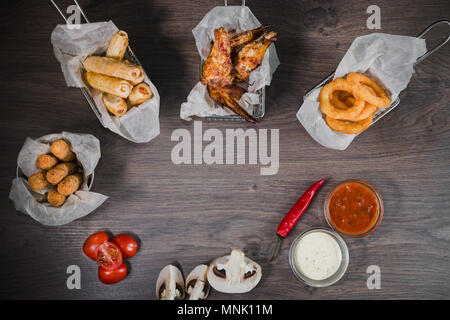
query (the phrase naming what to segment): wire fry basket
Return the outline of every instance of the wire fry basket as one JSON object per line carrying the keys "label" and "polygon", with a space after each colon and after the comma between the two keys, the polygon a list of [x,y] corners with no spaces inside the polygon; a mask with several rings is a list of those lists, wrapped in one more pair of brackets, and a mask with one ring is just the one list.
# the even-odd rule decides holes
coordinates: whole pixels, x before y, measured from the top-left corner
{"label": "wire fry basket", "polygon": [[[93,98],[91,90],[86,84],[84,81],[84,87],[81,87],[80,89],[88,103],[90,107],[100,122],[103,123],[101,114],[98,107]],[[147,74],[145,70],[140,62],[128,44],[124,59],[128,60],[132,63],[136,65],[141,66],[145,74]],[[54,0],[50,0],[67,24],[70,24],[69,20],[66,17],[62,11],[55,2]],[[89,24],[90,22],[83,10],[76,0],[74,2],[83,17],[85,21]],[[81,60],[80,64],[83,70],[85,69]]]}
{"label": "wire fry basket", "polygon": [[[265,97],[266,93],[265,91],[265,87],[264,87],[256,91],[259,97],[259,103],[253,106],[253,110],[249,110],[249,114],[259,121],[264,117],[265,113]],[[234,114],[220,116],[219,115],[215,116],[209,116],[202,118],[208,121],[216,121],[239,122],[244,122],[246,121],[242,116]],[[206,60],[200,59],[200,78],[202,73],[202,67],[205,61]],[[214,102],[214,108],[222,108],[221,104]],[[248,85],[244,84],[241,86],[245,89],[248,89]],[[228,1],[224,0],[224,6],[228,6]],[[245,6],[245,0],[242,0],[241,6]]]}
{"label": "wire fry basket", "polygon": [[[374,125],[376,122],[385,116],[396,107],[400,104],[400,99],[398,96],[388,107],[380,110],[374,114],[373,122],[370,126]],[[414,64],[414,66],[421,62],[433,53],[445,45],[450,39],[450,30],[446,38],[439,43],[420,57],[417,60]],[[441,24],[446,24],[450,27],[450,21],[445,19],[439,20],[431,24],[418,35],[417,38],[423,38],[429,31],[433,29],[437,26]],[[319,88],[332,81],[335,74],[335,72],[333,72],[324,79],[314,87],[306,93],[305,98],[309,96],[314,90]]]}

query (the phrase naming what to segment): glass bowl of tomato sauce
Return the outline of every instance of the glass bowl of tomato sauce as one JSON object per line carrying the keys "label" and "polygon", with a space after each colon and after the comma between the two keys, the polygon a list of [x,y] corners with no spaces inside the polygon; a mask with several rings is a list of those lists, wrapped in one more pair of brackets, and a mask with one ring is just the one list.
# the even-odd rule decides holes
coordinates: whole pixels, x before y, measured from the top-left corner
{"label": "glass bowl of tomato sauce", "polygon": [[326,198],[324,205],[324,209],[325,217],[330,227],[341,234],[356,238],[365,237],[374,231],[378,226],[382,219],[384,210],[381,196],[375,188],[367,182],[360,180],[348,180],[340,183],[333,189],[329,193]]}

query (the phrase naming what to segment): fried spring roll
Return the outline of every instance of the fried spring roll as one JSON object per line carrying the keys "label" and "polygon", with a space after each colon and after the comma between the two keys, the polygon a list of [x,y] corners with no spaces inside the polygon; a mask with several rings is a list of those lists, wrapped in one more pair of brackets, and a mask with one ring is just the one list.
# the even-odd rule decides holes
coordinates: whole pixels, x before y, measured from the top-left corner
{"label": "fried spring roll", "polygon": [[67,176],[74,173],[78,170],[78,165],[74,162],[70,162],[66,163],[62,163],[49,170],[46,174],[47,181],[51,184],[54,185],[58,184],[59,182]]}
{"label": "fried spring roll", "polygon": [[58,159],[51,155],[45,154],[41,154],[36,160],[36,167],[41,169],[44,170],[48,170],[55,166],[58,162]]}
{"label": "fried spring roll", "polygon": [[103,103],[109,112],[115,115],[116,116],[122,116],[127,113],[128,108],[127,104],[123,98],[107,93],[103,93],[102,98]]}
{"label": "fried spring roll", "polygon": [[103,92],[109,93],[123,98],[127,98],[132,90],[132,85],[128,81],[96,73],[91,72],[87,72],[85,75],[87,83],[92,87]]}
{"label": "fried spring roll", "polygon": [[58,207],[64,204],[65,200],[66,200],[66,196],[61,194],[55,190],[51,190],[47,195],[47,201],[53,206]]}
{"label": "fried spring roll", "polygon": [[112,38],[106,52],[106,56],[112,58],[120,60],[122,60],[125,54],[127,46],[128,46],[129,40],[127,33],[124,31],[118,31]]}
{"label": "fried spring roll", "polygon": [[48,183],[43,172],[37,172],[29,177],[28,180],[29,185],[32,190],[37,191],[42,190],[48,186]]}
{"label": "fried spring roll", "polygon": [[81,174],[74,174],[66,177],[58,184],[57,189],[58,192],[63,195],[68,196],[75,192],[79,189],[80,186],[82,181],[82,178]]}
{"label": "fried spring roll", "polygon": [[69,146],[66,141],[59,139],[61,140],[56,140],[51,144],[50,149],[51,153],[56,157],[61,160],[67,162],[73,161],[75,158],[75,154],[71,151]]}
{"label": "fried spring roll", "polygon": [[136,85],[144,80],[145,75],[142,67],[138,66],[119,60],[107,57],[94,56],[90,56],[85,59],[83,64],[85,68],[88,72],[92,72],[101,74],[129,81],[132,85]]}
{"label": "fried spring roll", "polygon": [[146,101],[151,98],[153,94],[151,88],[145,83],[140,83],[133,88],[131,93],[128,98],[128,102],[133,106],[138,105]]}

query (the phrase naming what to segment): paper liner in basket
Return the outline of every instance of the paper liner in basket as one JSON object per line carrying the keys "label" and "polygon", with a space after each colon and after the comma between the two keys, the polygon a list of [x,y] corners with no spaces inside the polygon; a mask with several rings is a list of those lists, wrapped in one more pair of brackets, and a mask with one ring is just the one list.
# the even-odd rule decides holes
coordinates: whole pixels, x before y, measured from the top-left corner
{"label": "paper liner in basket", "polygon": [[[234,29],[238,33],[257,28],[262,25],[247,6],[220,6],[214,8],[206,14],[196,27],[192,30],[195,40],[198,52],[204,61],[209,55],[212,43],[214,39],[214,30],[223,26],[228,30]],[[256,92],[265,86],[271,85],[272,76],[280,63],[276,51],[275,45],[273,43],[266,52],[260,66],[250,73],[249,81],[250,85],[247,92],[240,99],[239,104],[252,114],[253,106],[259,103],[259,96]],[[223,116],[235,113],[225,108],[215,107],[214,102],[209,96],[206,86],[199,81],[191,91],[188,96],[187,101],[181,104],[180,113],[180,118],[186,120],[192,120],[191,116],[207,117],[210,116]]]}
{"label": "paper liner in basket", "polygon": [[[355,39],[338,66],[334,78],[341,78],[352,72],[367,73],[375,80],[383,85],[390,93],[391,101],[394,101],[398,96],[407,86],[414,71],[413,67],[416,60],[426,52],[426,47],[425,40],[413,37],[376,33],[359,37]],[[317,88],[308,95],[304,97],[304,101],[297,114],[297,118],[312,138],[322,145],[328,148],[341,150],[345,150],[357,135],[337,132],[328,127],[322,115],[318,99],[321,88]]]}
{"label": "paper liner in basket", "polygon": [[144,81],[149,85],[153,93],[153,97],[140,105],[129,110],[124,116],[120,117],[110,115],[102,101],[100,92],[87,86],[82,79],[83,70],[82,65],[82,61],[87,57],[91,55],[104,55],[109,44],[111,37],[119,30],[112,21],[75,25],[57,25],[53,31],[51,37],[55,55],[61,66],[68,87],[88,88],[101,114],[101,119],[99,119],[103,126],[131,141],[138,143],[144,143],[149,141],[159,135],[160,131],[159,117],[160,97],[157,89],[147,76]]}
{"label": "paper liner in basket", "polygon": [[77,159],[83,170],[83,183],[79,190],[67,198],[65,203],[60,207],[53,207],[49,203],[41,201],[45,198],[45,194],[49,189],[38,192],[31,190],[27,180],[20,176],[13,179],[9,197],[14,203],[16,209],[30,216],[37,221],[44,225],[55,226],[63,225],[85,216],[93,211],[103,203],[108,197],[101,194],[89,191],[88,184],[88,177],[92,175],[101,156],[99,140],[94,136],[87,134],[78,134],[66,132],[58,134],[53,134],[47,135],[35,140],[30,138],[27,138],[19,154],[17,162],[19,168],[24,175],[28,177],[41,170],[35,167],[36,160],[39,155],[50,153],[50,145],[54,140],[63,139],[69,142],[72,150],[76,155]]}

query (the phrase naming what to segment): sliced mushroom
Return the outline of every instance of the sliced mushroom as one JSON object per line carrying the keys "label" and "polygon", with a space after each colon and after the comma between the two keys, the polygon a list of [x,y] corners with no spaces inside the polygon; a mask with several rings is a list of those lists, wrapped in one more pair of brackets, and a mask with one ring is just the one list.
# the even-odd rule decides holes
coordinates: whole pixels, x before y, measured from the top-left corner
{"label": "sliced mushroom", "polygon": [[210,290],[210,286],[207,280],[207,276],[208,266],[206,265],[197,265],[191,272],[186,279],[186,293],[190,295],[189,300],[195,300],[206,299],[208,295]]}
{"label": "sliced mushroom", "polygon": [[162,300],[180,300],[184,298],[185,294],[184,285],[184,281],[183,276],[180,270],[176,266],[170,265],[166,265],[161,271],[158,277],[156,287],[156,293],[157,299]]}
{"label": "sliced mushroom", "polygon": [[208,271],[207,278],[211,286],[218,291],[225,293],[243,293],[251,291],[260,281],[262,274],[261,266],[245,256],[245,255],[241,250],[235,249],[229,255],[215,259],[210,265]]}

